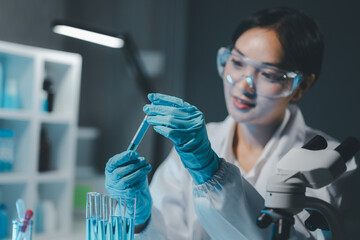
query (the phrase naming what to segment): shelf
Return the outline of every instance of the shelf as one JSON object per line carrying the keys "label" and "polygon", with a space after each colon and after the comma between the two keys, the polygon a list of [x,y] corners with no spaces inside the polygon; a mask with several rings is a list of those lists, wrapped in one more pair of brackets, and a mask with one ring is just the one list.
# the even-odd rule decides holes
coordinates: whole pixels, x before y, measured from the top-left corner
{"label": "shelf", "polygon": [[[33,89],[35,88],[34,84],[35,70],[35,60],[27,56],[16,55],[0,52],[0,62],[3,68],[3,72],[0,78],[4,81],[0,84],[5,84],[5,90],[7,85],[12,79],[16,83],[18,94],[20,109],[33,110],[33,96],[34,92]],[[2,101],[0,107],[3,107],[3,103]]]}
{"label": "shelf", "polygon": [[0,109],[0,119],[15,120],[30,121],[32,117],[32,116],[30,111],[20,110],[4,109]]}
{"label": "shelf", "polygon": [[35,151],[34,147],[36,146],[33,142],[37,140],[34,133],[31,128],[31,125],[29,121],[20,120],[0,119],[0,128],[4,129],[8,129],[12,130],[14,134],[13,141],[14,147],[13,152],[14,150],[13,172],[32,172],[32,166],[30,165],[34,160],[33,156]]}
{"label": "shelf", "polygon": [[73,165],[69,160],[75,158],[71,155],[72,153],[67,150],[71,147],[70,134],[70,129],[69,125],[65,124],[47,123],[41,123],[41,127],[46,133],[50,147],[50,155],[47,161],[51,161],[49,163],[49,171],[58,170],[64,170],[68,169],[70,164]]}
{"label": "shelf", "polygon": [[73,119],[69,116],[64,115],[59,113],[44,113],[46,112],[42,113],[41,112],[40,121],[43,123],[63,124],[69,124],[71,123]]}
{"label": "shelf", "polygon": [[56,171],[52,171],[42,172],[38,175],[37,179],[39,183],[46,183],[64,181],[68,181],[69,177],[71,175],[68,171],[64,170],[58,170]]}
{"label": "shelf", "polygon": [[51,82],[52,87],[54,94],[53,113],[56,115],[60,115],[64,116],[68,118],[74,115],[73,108],[69,106],[75,102],[78,95],[77,92],[78,90],[77,85],[77,81],[75,81],[73,76],[74,74],[74,69],[71,65],[67,64],[62,64],[49,61],[45,60],[45,66],[46,76]]}
{"label": "shelf", "polygon": [[[53,210],[53,214],[45,220],[47,224],[54,223],[53,231],[36,234],[35,228],[39,222],[34,221],[34,239],[53,239],[59,236],[69,236],[72,222],[74,171],[76,156],[76,147],[77,119],[79,104],[79,98],[82,60],[79,54],[28,46],[0,41],[0,128],[5,130],[1,131],[0,147],[2,160],[13,159],[12,169],[8,172],[0,172],[0,203],[6,204],[8,211],[8,216],[7,230],[10,238],[11,232],[11,221],[17,217],[15,205],[17,199],[22,198],[27,208],[39,214],[38,207],[40,202],[44,206]],[[49,92],[54,92],[53,110],[49,112],[44,108]],[[17,92],[15,101],[4,101],[2,96],[6,91],[10,95]],[[50,80],[51,88],[44,89],[44,79]],[[42,137],[44,128],[48,138]],[[2,168],[10,165],[0,164]]]}
{"label": "shelf", "polygon": [[0,183],[2,184],[25,183],[29,181],[31,177],[31,175],[27,174],[28,175],[21,173],[5,172],[1,172],[0,175]]}

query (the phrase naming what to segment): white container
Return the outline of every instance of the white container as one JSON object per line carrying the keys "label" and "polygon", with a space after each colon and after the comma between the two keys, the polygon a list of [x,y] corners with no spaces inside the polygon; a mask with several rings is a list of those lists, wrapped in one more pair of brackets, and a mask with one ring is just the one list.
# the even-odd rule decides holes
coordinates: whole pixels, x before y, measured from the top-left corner
{"label": "white container", "polygon": [[11,78],[9,79],[7,79],[5,83],[3,97],[3,108],[10,109],[19,109],[20,107],[20,101],[19,97],[18,84],[16,80],[17,79]]}

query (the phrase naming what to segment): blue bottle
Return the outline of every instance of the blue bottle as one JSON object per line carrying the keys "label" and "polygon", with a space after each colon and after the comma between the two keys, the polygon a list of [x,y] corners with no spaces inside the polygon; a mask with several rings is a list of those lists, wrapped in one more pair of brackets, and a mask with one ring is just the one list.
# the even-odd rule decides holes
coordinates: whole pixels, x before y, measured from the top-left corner
{"label": "blue bottle", "polygon": [[0,172],[4,172],[5,171],[7,172],[12,171],[14,159],[15,157],[15,153],[14,146],[15,148],[14,141],[14,132],[10,129],[0,129]]}
{"label": "blue bottle", "polygon": [[5,239],[7,236],[7,220],[8,222],[7,213],[7,208],[5,204],[1,203],[0,206],[0,239]]}

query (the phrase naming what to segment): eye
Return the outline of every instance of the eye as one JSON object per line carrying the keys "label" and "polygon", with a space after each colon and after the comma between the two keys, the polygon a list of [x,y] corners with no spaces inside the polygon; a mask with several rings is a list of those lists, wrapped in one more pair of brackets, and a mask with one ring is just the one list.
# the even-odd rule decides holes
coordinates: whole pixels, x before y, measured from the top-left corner
{"label": "eye", "polygon": [[267,81],[272,82],[276,82],[281,83],[285,81],[287,77],[282,74],[278,72],[272,71],[262,71],[261,74],[262,78]]}
{"label": "eye", "polygon": [[244,64],[242,60],[238,58],[232,57],[231,60],[232,64],[236,67],[244,67]]}

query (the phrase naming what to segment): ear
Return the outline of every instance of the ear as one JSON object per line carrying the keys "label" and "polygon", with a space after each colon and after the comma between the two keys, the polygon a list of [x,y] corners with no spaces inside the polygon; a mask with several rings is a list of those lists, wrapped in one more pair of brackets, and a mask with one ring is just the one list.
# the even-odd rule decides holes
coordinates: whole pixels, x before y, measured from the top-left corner
{"label": "ear", "polygon": [[311,74],[311,75],[306,77],[302,82],[299,87],[295,90],[292,96],[291,101],[299,101],[302,97],[312,85],[314,83],[315,79],[315,74]]}

